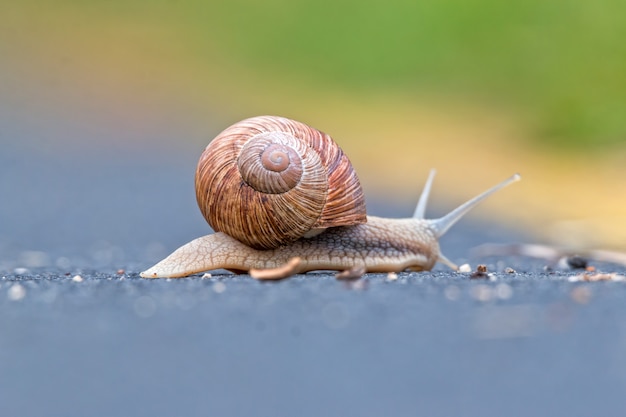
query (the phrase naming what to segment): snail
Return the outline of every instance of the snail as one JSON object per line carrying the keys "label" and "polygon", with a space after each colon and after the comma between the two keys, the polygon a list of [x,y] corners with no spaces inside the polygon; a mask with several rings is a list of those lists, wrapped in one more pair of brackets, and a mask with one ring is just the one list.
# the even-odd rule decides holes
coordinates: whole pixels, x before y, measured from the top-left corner
{"label": "snail", "polygon": [[348,158],[329,135],[296,121],[276,116],[260,116],[244,120],[227,128],[208,144],[199,161],[195,178],[197,199],[201,212],[216,233],[198,238],[184,245],[163,260],[140,274],[143,278],[182,277],[209,270],[225,269],[238,273],[248,273],[256,279],[278,279],[315,270],[329,270],[344,271],[337,276],[357,277],[366,272],[430,271],[438,261],[456,270],[457,266],[441,253],[438,240],[454,224],[481,201],[498,190],[521,178],[516,174],[438,219],[425,219],[424,215],[435,172],[431,171],[412,218],[392,219],[366,215],[364,197],[359,180]]}

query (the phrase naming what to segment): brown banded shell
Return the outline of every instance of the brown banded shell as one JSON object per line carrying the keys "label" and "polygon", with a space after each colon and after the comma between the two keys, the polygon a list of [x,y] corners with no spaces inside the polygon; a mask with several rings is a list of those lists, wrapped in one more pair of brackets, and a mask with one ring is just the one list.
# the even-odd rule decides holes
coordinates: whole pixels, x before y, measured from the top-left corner
{"label": "brown banded shell", "polygon": [[210,143],[200,157],[196,173],[196,195],[199,206],[206,220],[214,230],[223,232],[251,247],[259,249],[269,249],[290,243],[317,229],[366,223],[366,213],[363,193],[358,178],[347,157],[331,137],[302,123],[281,117],[261,116],[244,120],[227,128]]}

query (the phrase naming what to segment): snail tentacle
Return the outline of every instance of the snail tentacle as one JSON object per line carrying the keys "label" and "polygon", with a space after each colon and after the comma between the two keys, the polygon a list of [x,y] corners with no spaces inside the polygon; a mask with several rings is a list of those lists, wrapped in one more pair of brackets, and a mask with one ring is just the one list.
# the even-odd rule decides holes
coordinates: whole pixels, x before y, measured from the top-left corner
{"label": "snail tentacle", "polygon": [[413,218],[420,219],[424,219],[429,197],[436,172],[435,168],[431,170],[428,177],[422,192],[418,201],[418,203],[414,212]]}

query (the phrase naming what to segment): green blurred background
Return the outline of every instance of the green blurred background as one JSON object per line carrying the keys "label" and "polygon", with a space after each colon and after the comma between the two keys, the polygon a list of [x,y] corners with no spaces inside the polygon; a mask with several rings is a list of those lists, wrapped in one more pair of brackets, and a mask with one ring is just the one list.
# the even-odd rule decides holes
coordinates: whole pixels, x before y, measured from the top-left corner
{"label": "green blurred background", "polygon": [[[0,42],[5,94],[33,120],[53,119],[67,124],[67,132],[45,146],[97,146],[95,138],[126,150],[148,146],[172,146],[154,139],[167,130],[183,146],[199,146],[228,124],[256,114],[278,114],[297,119],[332,134],[351,157],[367,192],[397,201],[414,200],[429,168],[438,167],[440,174],[433,197],[447,205],[459,202],[518,170],[525,180],[488,203],[485,213],[496,214],[559,244],[626,247],[626,3],[617,0],[435,1],[288,1],[284,0],[180,1],[24,1],[0,5]],[[70,134],[77,125],[117,125],[123,135]]]}

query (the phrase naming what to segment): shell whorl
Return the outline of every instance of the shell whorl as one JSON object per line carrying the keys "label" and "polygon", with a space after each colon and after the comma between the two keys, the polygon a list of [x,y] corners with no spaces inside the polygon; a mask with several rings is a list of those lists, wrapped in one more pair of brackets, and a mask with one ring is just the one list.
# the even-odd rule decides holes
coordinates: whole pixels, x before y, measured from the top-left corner
{"label": "shell whorl", "polygon": [[362,223],[366,221],[364,197],[358,178],[347,157],[330,136],[299,122],[277,116],[261,116],[244,120],[231,126],[218,135],[207,147],[200,158],[196,173],[196,195],[199,206],[206,220],[214,230],[226,233],[245,244],[258,249],[269,249],[290,243],[304,236],[312,230]]}

